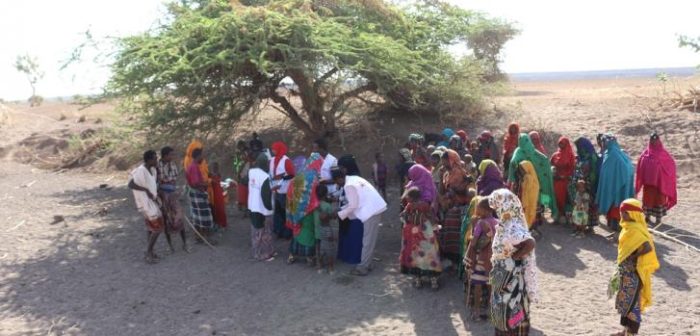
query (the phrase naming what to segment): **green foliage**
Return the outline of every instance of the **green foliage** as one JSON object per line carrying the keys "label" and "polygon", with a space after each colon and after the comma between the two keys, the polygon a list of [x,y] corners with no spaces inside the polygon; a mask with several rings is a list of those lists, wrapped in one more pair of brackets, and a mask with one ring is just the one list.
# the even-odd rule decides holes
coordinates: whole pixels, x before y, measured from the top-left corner
{"label": "green foliage", "polygon": [[692,49],[696,52],[700,52],[700,36],[694,38],[687,36],[684,35],[679,37],[679,46],[682,47],[687,47]]}
{"label": "green foliage", "polygon": [[29,82],[32,90],[32,94],[28,100],[31,106],[36,106],[40,105],[43,101],[42,97],[36,95],[36,85],[39,80],[44,77],[44,72],[41,70],[37,59],[27,54],[23,55],[18,55],[15,62],[14,66],[17,71],[24,74]]}
{"label": "green foliage", "polygon": [[[457,109],[464,110],[479,103],[483,86],[497,75],[500,49],[518,32],[507,23],[437,1],[422,1],[403,7],[388,4],[381,0],[245,0],[228,2],[221,0],[182,0],[169,5],[169,17],[156,30],[120,39],[108,90],[108,94],[122,97],[122,108],[128,112],[141,114],[147,126],[215,132],[226,130],[245,113],[256,110],[265,102],[270,102],[308,136],[331,134],[336,130],[336,122],[354,102],[361,102],[374,106],[369,96],[378,97],[387,104],[402,110],[442,112]],[[468,56],[456,57],[447,49],[461,43],[469,47],[471,52]],[[279,87],[287,77],[296,84],[290,90]]]}

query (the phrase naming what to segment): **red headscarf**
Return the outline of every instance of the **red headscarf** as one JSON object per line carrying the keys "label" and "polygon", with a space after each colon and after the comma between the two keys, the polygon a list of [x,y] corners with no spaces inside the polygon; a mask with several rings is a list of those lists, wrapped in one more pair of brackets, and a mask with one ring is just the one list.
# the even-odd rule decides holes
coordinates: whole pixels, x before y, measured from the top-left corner
{"label": "red headscarf", "polygon": [[466,144],[469,139],[468,135],[465,130],[460,130],[455,133],[461,138],[463,144]]}
{"label": "red headscarf", "polygon": [[271,145],[271,149],[274,153],[275,154],[273,162],[273,170],[270,174],[275,174],[278,166],[283,156],[287,154],[288,150],[288,149],[285,143],[281,141],[277,141],[279,142],[275,142]]}
{"label": "red headscarf", "polygon": [[520,133],[520,126],[516,123],[511,123],[508,127],[507,132],[504,137],[504,141],[503,152],[506,157],[512,155],[515,150],[518,146],[518,142]]}
{"label": "red headscarf", "polygon": [[[551,164],[557,168],[557,175],[561,177],[569,177],[573,176],[574,171],[576,162],[575,156],[569,139],[563,136],[559,139],[558,143],[560,147],[553,155],[551,159]],[[565,147],[562,149],[561,147]]]}
{"label": "red headscarf", "polygon": [[653,144],[650,142],[647,147],[642,153],[638,161],[636,172],[635,192],[639,193],[643,185],[649,185],[658,188],[660,193],[667,197],[666,209],[671,209],[677,202],[677,195],[676,184],[677,180],[676,173],[676,166],[674,158],[665,149],[660,139]]}
{"label": "red headscarf", "polygon": [[547,155],[547,151],[546,151],[544,146],[543,146],[540,134],[536,131],[532,131],[528,134],[535,148],[543,154]]}

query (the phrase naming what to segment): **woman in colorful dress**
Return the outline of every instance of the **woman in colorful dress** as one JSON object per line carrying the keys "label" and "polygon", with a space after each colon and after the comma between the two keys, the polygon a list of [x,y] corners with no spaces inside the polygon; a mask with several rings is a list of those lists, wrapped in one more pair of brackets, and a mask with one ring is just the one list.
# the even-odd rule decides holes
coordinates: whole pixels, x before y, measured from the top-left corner
{"label": "woman in colorful dress", "polygon": [[554,189],[557,207],[560,215],[559,222],[562,223],[567,221],[571,216],[571,208],[569,200],[569,188],[576,164],[576,159],[569,139],[562,136],[558,142],[558,150],[552,156],[550,160],[553,169],[554,177]]}
{"label": "woman in colorful dress", "polygon": [[641,202],[635,199],[629,199],[624,201],[620,207],[621,217],[621,232],[619,238],[617,262],[618,266],[618,286],[615,303],[616,309],[621,316],[620,324],[626,329],[614,335],[620,336],[637,335],[642,321],[642,314],[652,303],[652,285],[651,281],[653,273],[660,267],[656,253],[652,236],[648,230],[643,211]]}
{"label": "woman in colorful dress", "polygon": [[509,176],[510,163],[513,155],[518,146],[519,139],[520,133],[520,126],[516,123],[511,123],[508,127],[507,131],[503,139],[503,170],[504,176]]}
{"label": "woman in colorful dress", "polygon": [[[430,189],[431,184],[429,172],[419,165],[412,167],[413,175],[418,178],[412,181],[416,186],[408,187],[403,199],[407,203],[401,215],[403,225],[402,234],[402,244],[400,256],[401,273],[415,276],[415,288],[421,288],[424,281],[430,279],[431,287],[435,290],[439,289],[438,278],[442,271],[436,230],[434,213],[431,204],[435,198],[435,190]],[[422,189],[419,185],[427,187]]]}
{"label": "woman in colorful dress", "polygon": [[569,187],[569,198],[575,199],[577,192],[577,181],[581,180],[585,181],[586,186],[586,191],[590,198],[588,213],[588,230],[592,230],[593,226],[597,225],[598,221],[597,219],[598,215],[595,205],[595,194],[597,190],[598,176],[598,166],[599,158],[594,146],[590,140],[584,137],[580,137],[574,142],[577,150],[576,164],[572,181]]}
{"label": "woman in colorful dress", "polygon": [[472,197],[468,194],[468,186],[472,181],[463,165],[457,152],[447,149],[443,155],[442,162],[446,172],[445,172],[440,190],[440,208],[444,214],[442,222],[442,228],[440,234],[440,240],[441,254],[443,258],[449,260],[455,265],[461,265],[463,246],[462,217]]}
{"label": "woman in colorful dress", "polygon": [[505,188],[505,186],[501,172],[496,162],[489,159],[484,159],[479,165],[479,176],[476,183],[477,187],[477,194],[480,196],[487,196],[497,189]]}
{"label": "woman in colorful dress", "polygon": [[517,196],[507,189],[500,189],[491,194],[489,201],[490,208],[496,211],[500,221],[496,228],[492,244],[492,269],[489,276],[489,283],[492,289],[491,294],[491,321],[495,328],[495,336],[502,336],[528,335],[530,324],[530,304],[536,302],[538,288],[536,272],[535,241],[528,230],[525,220],[521,204]]}
{"label": "woman in colorful dress", "polygon": [[530,161],[534,167],[537,175],[538,182],[540,187],[539,196],[539,203],[545,207],[550,209],[552,213],[552,218],[557,218],[559,212],[556,204],[551,166],[547,157],[535,148],[530,136],[528,134],[522,133],[519,138],[518,147],[515,151],[513,157],[510,162],[510,167],[508,173],[508,183],[515,183],[515,175],[521,162],[524,161]]}
{"label": "woman in colorful dress", "polygon": [[296,175],[289,185],[287,196],[286,226],[292,230],[293,238],[290,243],[289,252],[287,263],[291,264],[295,262],[297,257],[306,257],[308,265],[313,266],[313,258],[315,255],[316,233],[316,225],[319,218],[314,212],[319,206],[319,200],[316,194],[316,188],[319,183],[320,175],[320,171],[323,164],[323,159],[319,153],[312,153],[306,163],[304,169],[301,173]]}
{"label": "woman in colorful dress", "polygon": [[636,173],[635,194],[643,191],[642,198],[644,210],[648,220],[654,215],[657,226],[661,221],[662,217],[677,203],[676,174],[676,166],[674,158],[665,149],[657,133],[654,132],[650,137],[649,143],[647,147],[642,153],[638,161]]}
{"label": "woman in colorful dress", "polygon": [[609,134],[604,136],[603,141],[605,150],[600,171],[598,187],[596,194],[596,202],[599,213],[606,215],[608,226],[614,230],[618,229],[620,217],[619,204],[625,200],[634,197],[634,168],[629,157],[621,150],[616,138]]}

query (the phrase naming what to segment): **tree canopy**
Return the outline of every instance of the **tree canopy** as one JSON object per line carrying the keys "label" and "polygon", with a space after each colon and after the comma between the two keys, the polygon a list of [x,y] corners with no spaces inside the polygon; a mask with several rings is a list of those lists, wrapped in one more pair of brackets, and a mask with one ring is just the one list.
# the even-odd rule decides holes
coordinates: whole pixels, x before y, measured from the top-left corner
{"label": "tree canopy", "polygon": [[[451,109],[464,109],[479,103],[483,84],[500,77],[498,66],[501,49],[518,32],[511,24],[438,1],[418,1],[401,7],[380,0],[182,0],[168,5],[168,17],[156,28],[145,33],[120,39],[107,92],[120,97],[126,110],[141,114],[147,125],[179,129],[218,131],[231,127],[241,116],[269,102],[308,136],[328,135],[336,131],[336,122],[354,102],[374,107],[378,103],[413,112],[440,112]],[[463,45],[461,56],[453,51]]]}

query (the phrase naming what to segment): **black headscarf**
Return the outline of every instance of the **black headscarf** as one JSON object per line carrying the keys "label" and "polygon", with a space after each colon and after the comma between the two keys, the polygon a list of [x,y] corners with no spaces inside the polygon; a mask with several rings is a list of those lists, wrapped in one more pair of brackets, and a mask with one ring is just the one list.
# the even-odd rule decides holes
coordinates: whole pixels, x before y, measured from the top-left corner
{"label": "black headscarf", "polygon": [[360,170],[355,158],[352,154],[348,154],[341,157],[338,161],[338,166],[344,168],[346,171],[346,175],[351,176],[361,176]]}

